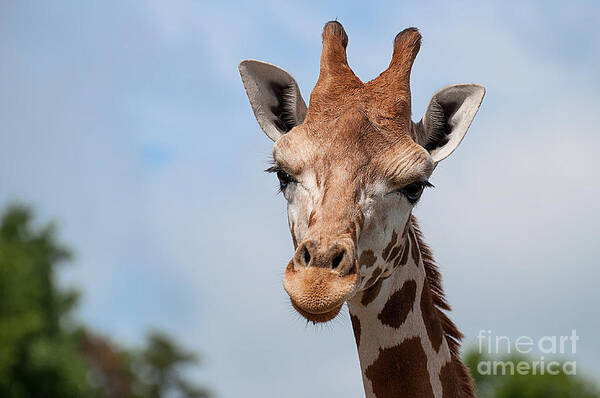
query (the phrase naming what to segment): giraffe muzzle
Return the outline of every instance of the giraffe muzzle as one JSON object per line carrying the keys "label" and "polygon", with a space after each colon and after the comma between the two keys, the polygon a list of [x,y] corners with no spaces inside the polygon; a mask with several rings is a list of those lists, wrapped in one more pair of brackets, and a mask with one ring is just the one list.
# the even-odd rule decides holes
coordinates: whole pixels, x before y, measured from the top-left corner
{"label": "giraffe muzzle", "polygon": [[342,243],[337,243],[324,247],[318,245],[316,241],[306,240],[299,245],[294,256],[287,266],[284,276],[284,287],[290,298],[295,309],[303,316],[313,322],[326,322],[335,317],[338,313],[346,300],[353,296],[356,291],[358,284],[357,262],[352,248]]}

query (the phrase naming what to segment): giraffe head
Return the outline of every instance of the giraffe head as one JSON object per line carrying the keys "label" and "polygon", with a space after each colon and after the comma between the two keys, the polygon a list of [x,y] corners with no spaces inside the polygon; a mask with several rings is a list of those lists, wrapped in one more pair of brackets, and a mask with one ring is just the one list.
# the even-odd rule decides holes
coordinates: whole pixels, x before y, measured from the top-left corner
{"label": "giraffe head", "polygon": [[347,35],[339,22],[328,22],[323,29],[323,45],[320,63],[320,74],[307,108],[294,78],[287,72],[271,64],[250,60],[243,61],[239,67],[243,82],[257,121],[268,137],[273,140],[273,167],[267,170],[276,173],[283,195],[287,201],[288,219],[295,251],[285,270],[284,286],[298,312],[312,322],[325,322],[336,316],[345,301],[393,271],[394,265],[386,261],[387,253],[403,233],[413,207],[419,199],[437,163],[451,154],[463,138],[483,98],[485,90],[482,86],[471,84],[452,85],[435,93],[422,119],[416,124],[411,119],[410,72],[420,46],[421,36],[416,28],[405,29],[395,37],[391,64],[381,75],[367,83],[361,82],[350,69],[346,58]]}

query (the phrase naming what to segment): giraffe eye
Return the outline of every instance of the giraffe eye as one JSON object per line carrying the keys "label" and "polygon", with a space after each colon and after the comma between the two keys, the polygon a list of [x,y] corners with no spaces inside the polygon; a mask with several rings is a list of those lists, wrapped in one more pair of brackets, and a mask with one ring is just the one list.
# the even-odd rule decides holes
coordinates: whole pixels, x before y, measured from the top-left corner
{"label": "giraffe eye", "polygon": [[282,170],[278,170],[277,172],[277,176],[279,180],[280,186],[280,190],[282,191],[291,183],[296,182],[296,180],[291,176],[289,174]]}
{"label": "giraffe eye", "polygon": [[422,194],[425,187],[433,186],[428,182],[416,181],[401,189],[400,193],[404,194],[408,201],[413,204],[417,202],[420,198]]}

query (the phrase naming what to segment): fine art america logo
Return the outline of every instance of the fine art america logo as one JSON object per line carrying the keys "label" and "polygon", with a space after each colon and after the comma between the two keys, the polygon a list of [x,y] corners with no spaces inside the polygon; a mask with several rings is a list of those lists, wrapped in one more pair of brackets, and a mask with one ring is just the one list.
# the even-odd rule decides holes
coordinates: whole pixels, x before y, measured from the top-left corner
{"label": "fine art america logo", "polygon": [[[567,375],[576,375],[576,361],[557,361],[544,356],[551,356],[560,355],[575,356],[577,348],[577,341],[580,339],[575,330],[572,330],[570,335],[560,336],[543,336],[537,339],[527,336],[522,336],[512,339],[507,336],[493,335],[491,330],[481,330],[477,336],[479,353],[484,354],[530,355],[526,359],[518,360],[480,360],[477,365],[477,371],[483,375],[542,375],[546,374],[556,375],[562,372]],[[539,357],[530,357],[533,352],[539,353]]]}

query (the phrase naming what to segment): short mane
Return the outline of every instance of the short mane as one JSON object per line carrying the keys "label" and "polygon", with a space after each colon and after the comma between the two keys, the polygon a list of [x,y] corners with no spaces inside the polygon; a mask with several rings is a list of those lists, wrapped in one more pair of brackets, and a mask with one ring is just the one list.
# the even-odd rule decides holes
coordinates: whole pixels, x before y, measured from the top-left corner
{"label": "short mane", "polygon": [[435,263],[431,250],[423,240],[423,236],[417,221],[415,217],[411,215],[411,223],[416,236],[418,245],[424,265],[427,281],[429,285],[434,308],[440,320],[444,336],[448,344],[456,375],[459,381],[459,386],[462,397],[469,398],[475,398],[474,385],[473,379],[468,369],[461,360],[460,355],[461,340],[464,336],[457,328],[453,321],[448,317],[444,311],[450,311],[451,308],[446,299],[442,284],[442,279],[438,267]]}

